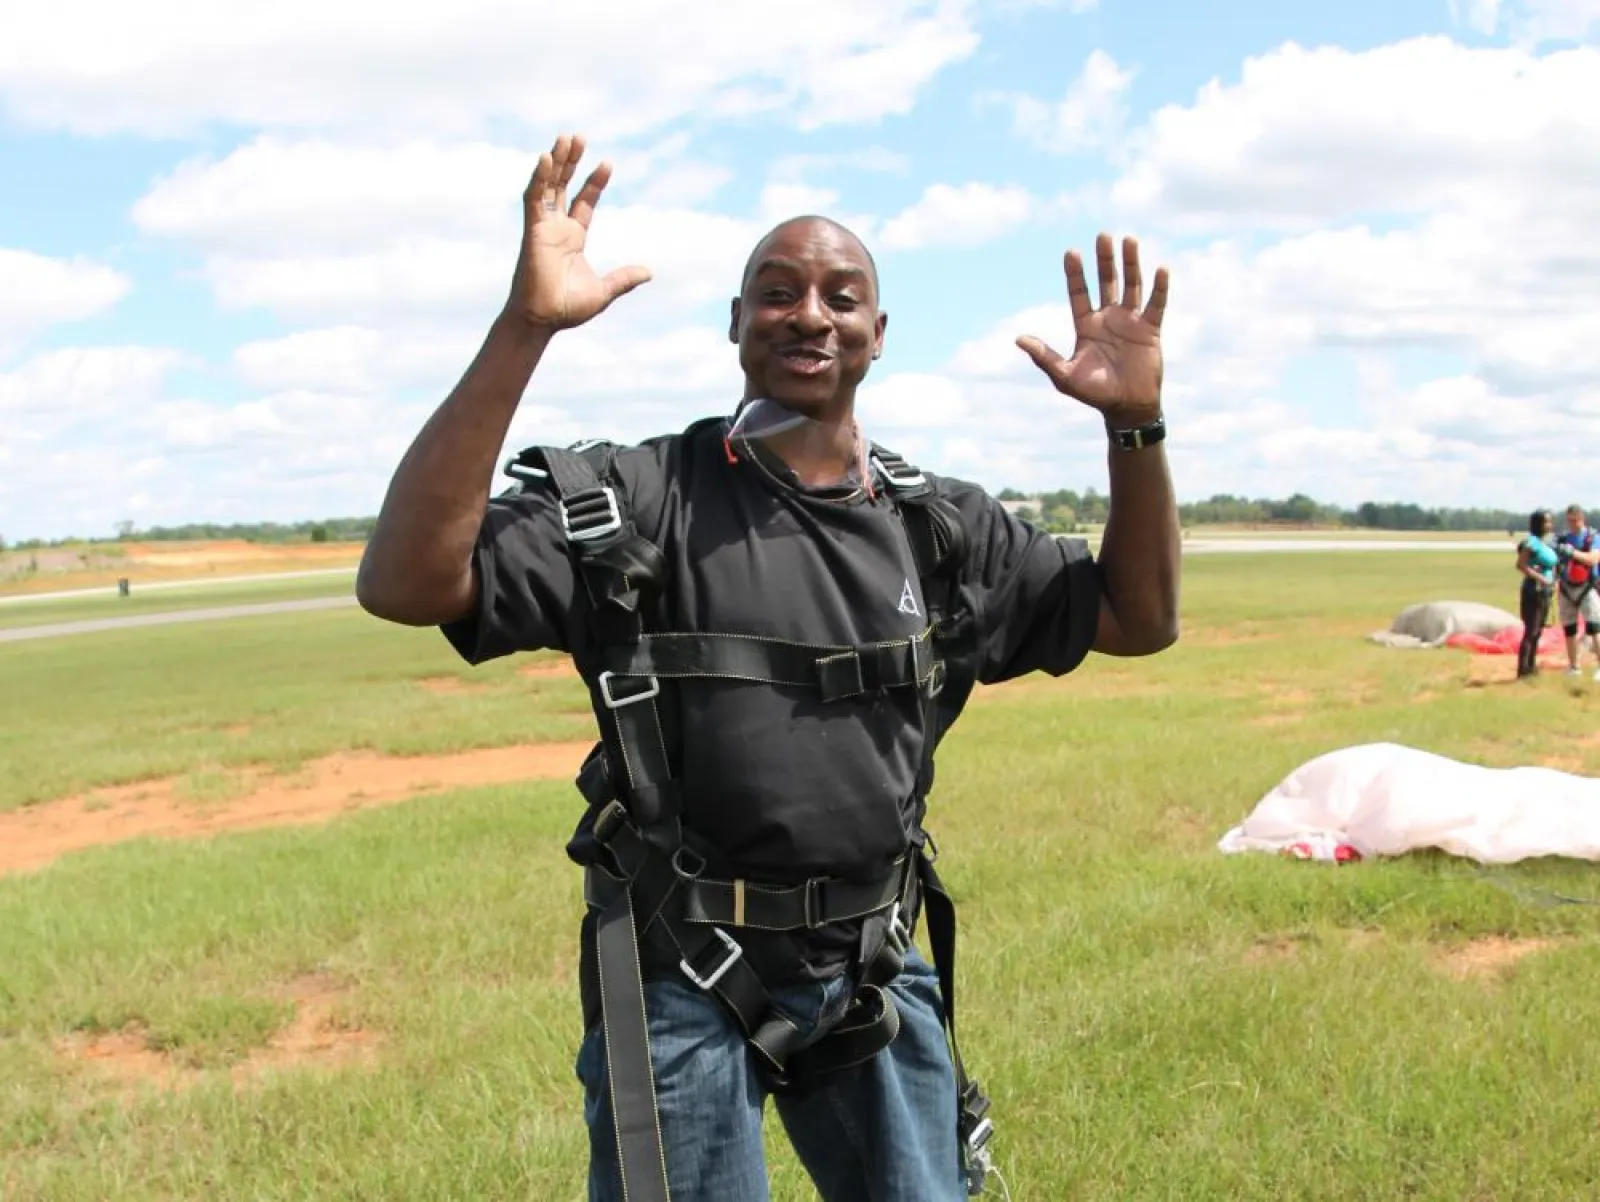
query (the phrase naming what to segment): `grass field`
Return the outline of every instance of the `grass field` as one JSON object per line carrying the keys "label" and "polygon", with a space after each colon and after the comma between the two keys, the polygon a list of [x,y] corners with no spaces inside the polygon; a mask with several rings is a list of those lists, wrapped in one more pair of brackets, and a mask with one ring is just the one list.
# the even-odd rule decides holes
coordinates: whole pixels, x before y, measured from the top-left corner
{"label": "grass field", "polygon": [[[1076,675],[982,690],[946,746],[930,818],[960,910],[963,1049],[995,1099],[996,1153],[1015,1199],[1585,1199],[1600,1176],[1600,909],[1549,900],[1600,894],[1591,865],[1549,862],[1489,872],[1436,855],[1339,867],[1216,853],[1215,840],[1288,771],[1314,754],[1354,742],[1391,739],[1487,764],[1534,763],[1600,774],[1600,684],[1553,675],[1517,686],[1509,662],[1447,652],[1391,652],[1363,641],[1408,602],[1447,597],[1516,605],[1509,556],[1436,551],[1422,564],[1398,554],[1204,555],[1186,564],[1184,639],[1153,660],[1092,660]],[[582,684],[535,658],[464,670],[435,632],[399,630],[344,609],[0,645],[0,866],[11,848],[163,807],[164,822],[212,837],[109,842],[0,879],[0,1197],[12,1200],[581,1199],[586,1147],[575,1077],[577,873],[561,852],[580,807],[565,767],[530,781],[471,775],[499,747],[573,754],[592,729]],[[297,786],[324,799],[318,823],[229,831],[230,814],[288,815]],[[814,1198],[774,1123],[769,1147],[776,1200]]]}

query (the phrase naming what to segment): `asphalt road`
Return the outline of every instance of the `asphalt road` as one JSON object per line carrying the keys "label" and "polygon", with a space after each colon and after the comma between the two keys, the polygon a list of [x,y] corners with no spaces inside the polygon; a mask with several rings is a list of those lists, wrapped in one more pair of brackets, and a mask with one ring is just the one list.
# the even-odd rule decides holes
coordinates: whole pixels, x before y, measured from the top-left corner
{"label": "asphalt road", "polygon": [[202,608],[0,629],[0,642],[12,642],[130,628],[339,608],[356,605],[354,596],[342,596],[219,607]]}
{"label": "asphalt road", "polygon": [[[354,596],[342,595],[334,597],[193,609],[0,629],[0,642],[21,641],[129,628],[338,608],[356,604]],[[1480,539],[1452,541],[1439,540],[1290,538],[1203,538],[1186,540],[1184,554],[1231,553],[1374,551],[1403,552],[1480,551],[1511,552],[1513,541]],[[348,568],[241,578],[258,581],[350,571]],[[169,588],[182,584],[224,583],[223,581],[172,582]],[[161,585],[141,585],[140,593]]]}

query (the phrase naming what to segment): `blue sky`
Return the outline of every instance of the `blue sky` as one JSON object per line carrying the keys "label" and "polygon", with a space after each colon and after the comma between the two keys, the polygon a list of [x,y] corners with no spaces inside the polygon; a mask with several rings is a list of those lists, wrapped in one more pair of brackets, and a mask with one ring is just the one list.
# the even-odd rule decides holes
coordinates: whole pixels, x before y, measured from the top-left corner
{"label": "blue sky", "polygon": [[1574,165],[1572,147],[1600,145],[1600,0],[1356,3],[1344,7],[1011,0],[816,0],[801,24],[668,0],[615,0],[604,17],[569,13],[555,30],[507,1],[475,0],[451,19],[420,5],[289,0],[240,24],[154,0],[135,17],[111,5],[69,0],[28,13],[0,57],[0,263],[0,537],[110,534],[117,521],[281,520],[375,511],[395,458],[461,370],[504,293],[521,182],[555,132],[574,127],[619,168],[595,225],[592,251],[648,262],[658,278],[559,347],[528,393],[512,442],[642,437],[730,407],[737,385],[732,348],[719,341],[738,264],[761,228],[798,208],[827,211],[860,229],[879,258],[891,320],[888,352],[861,397],[868,432],[938,469],[997,488],[1104,485],[1103,443],[1086,411],[1052,392],[1009,340],[1030,331],[1068,350],[1060,256],[1105,229],[1136,235],[1173,273],[1167,400],[1175,481],[1186,500],[1215,492],[1551,506],[1587,483],[1559,446],[1600,419],[1600,288],[1587,215],[1600,209],[1600,178]]}

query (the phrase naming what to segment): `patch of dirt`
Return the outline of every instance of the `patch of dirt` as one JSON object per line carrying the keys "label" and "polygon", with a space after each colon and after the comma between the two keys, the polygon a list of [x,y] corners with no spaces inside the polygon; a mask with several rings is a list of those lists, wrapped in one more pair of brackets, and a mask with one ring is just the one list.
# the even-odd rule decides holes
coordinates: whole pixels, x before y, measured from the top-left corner
{"label": "patch of dirt", "polygon": [[1306,690],[1295,686],[1282,684],[1268,684],[1259,688],[1258,694],[1276,706],[1306,707],[1313,701],[1312,694]]}
{"label": "patch of dirt", "polygon": [[488,691],[488,686],[480,683],[466,681],[454,676],[424,677],[417,682],[420,687],[433,694],[447,696],[480,694]]}
{"label": "patch of dirt", "polygon": [[1306,937],[1274,936],[1258,938],[1246,951],[1242,959],[1247,965],[1292,958],[1298,954]]}
{"label": "patch of dirt", "polygon": [[379,1035],[345,1019],[341,1013],[348,997],[332,980],[320,974],[307,974],[289,983],[279,994],[295,1004],[294,1019],[274,1034],[265,1047],[257,1049],[231,1070],[236,1085],[273,1069],[311,1064],[332,1067],[368,1060],[381,1042]]}
{"label": "patch of dirt", "polygon": [[1259,728],[1269,728],[1293,724],[1302,721],[1309,715],[1304,711],[1286,710],[1259,715],[1249,720],[1249,725]]}
{"label": "patch of dirt", "polygon": [[1498,977],[1526,957],[1556,945],[1557,940],[1545,938],[1528,938],[1518,939],[1501,936],[1491,936],[1472,941],[1466,945],[1442,951],[1435,957],[1437,966],[1447,974],[1459,980]]}
{"label": "patch of dirt", "polygon": [[[348,996],[322,974],[307,974],[272,992],[275,998],[291,1002],[295,1010],[291,1021],[272,1035],[265,1047],[255,1048],[226,1070],[235,1087],[241,1087],[273,1070],[298,1067],[339,1068],[370,1061],[382,1040],[378,1034],[344,1020],[340,1012]],[[79,1033],[56,1040],[56,1050],[67,1062],[90,1069],[104,1083],[131,1089],[148,1085],[164,1091],[180,1091],[215,1076],[215,1072],[188,1066],[171,1053],[150,1047],[147,1031],[135,1024],[116,1032],[93,1034]]]}
{"label": "patch of dirt", "polygon": [[535,679],[548,678],[576,679],[579,675],[569,659],[552,659],[542,661],[520,668],[517,674],[522,677]]}
{"label": "patch of dirt", "polygon": [[1162,814],[1161,820],[1163,828],[1188,840],[1211,841],[1213,834],[1210,825],[1204,815],[1196,811],[1176,806],[1170,806]]}
{"label": "patch of dirt", "polygon": [[1246,627],[1186,627],[1181,634],[1178,646],[1193,646],[1209,648],[1226,647],[1271,640],[1272,635]]}
{"label": "patch of dirt", "polygon": [[1056,679],[1040,672],[998,684],[976,684],[972,694],[973,699],[1050,694],[1058,696],[1077,696],[1092,700],[1115,698],[1139,699],[1160,697],[1165,690],[1164,686],[1133,674],[1085,671]]}
{"label": "patch of dirt", "polygon": [[1467,687],[1483,687],[1490,684],[1517,683],[1516,670],[1516,660],[1512,657],[1473,655],[1469,663],[1467,674]]}
{"label": "patch of dirt", "polygon": [[202,805],[183,801],[187,778],[162,779],[108,788],[0,814],[0,874],[39,869],[62,855],[85,848],[144,837],[173,838],[204,836],[226,831],[323,822],[341,814],[455,788],[533,780],[571,779],[592,747],[591,742],[560,742],[482,749],[442,756],[388,756],[370,752],[342,753],[311,761],[292,775],[276,775],[258,770],[237,771],[226,799]]}
{"label": "patch of dirt", "polygon": [[237,540],[198,541],[110,542],[24,552],[0,552],[0,592],[20,594],[65,589],[107,586],[126,576],[136,592],[141,583],[280,572],[289,570],[355,567],[364,548],[360,542],[257,544]]}

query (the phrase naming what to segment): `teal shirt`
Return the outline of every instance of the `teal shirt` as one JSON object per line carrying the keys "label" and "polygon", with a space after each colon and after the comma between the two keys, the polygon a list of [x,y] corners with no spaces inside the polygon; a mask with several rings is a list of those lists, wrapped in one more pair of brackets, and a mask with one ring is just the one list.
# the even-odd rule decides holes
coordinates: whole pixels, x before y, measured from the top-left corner
{"label": "teal shirt", "polygon": [[1547,584],[1553,584],[1558,560],[1557,553],[1552,546],[1537,536],[1530,534],[1524,537],[1523,544],[1529,551],[1529,566],[1535,568]]}

